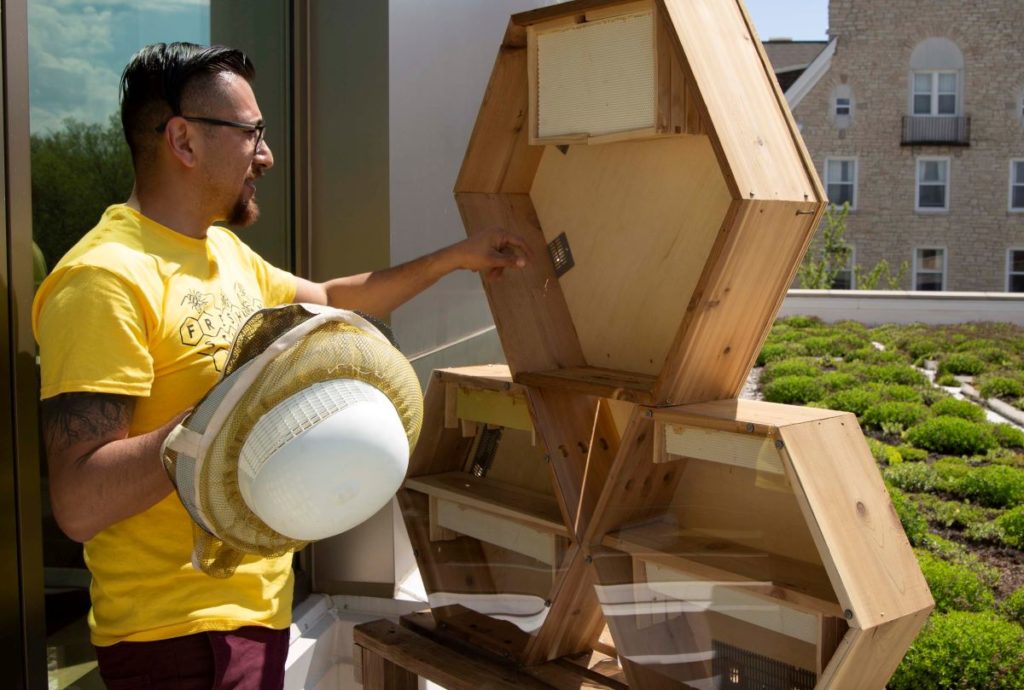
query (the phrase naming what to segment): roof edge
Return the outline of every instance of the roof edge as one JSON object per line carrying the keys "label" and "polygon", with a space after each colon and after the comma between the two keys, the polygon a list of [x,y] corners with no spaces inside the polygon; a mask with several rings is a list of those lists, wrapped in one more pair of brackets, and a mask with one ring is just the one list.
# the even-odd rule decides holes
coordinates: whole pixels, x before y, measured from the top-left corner
{"label": "roof edge", "polygon": [[828,44],[808,66],[803,73],[789,88],[784,94],[791,110],[795,108],[829,70],[831,65],[831,60],[835,52],[837,39],[833,38]]}

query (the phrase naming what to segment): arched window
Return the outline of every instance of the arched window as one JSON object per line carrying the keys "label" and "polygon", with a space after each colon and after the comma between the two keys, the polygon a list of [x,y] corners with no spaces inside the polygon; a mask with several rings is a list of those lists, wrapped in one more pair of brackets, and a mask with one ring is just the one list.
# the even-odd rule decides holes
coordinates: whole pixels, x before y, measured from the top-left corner
{"label": "arched window", "polygon": [[918,43],[912,53],[910,63],[910,93],[908,114],[916,116],[954,116],[961,115],[963,110],[962,104],[964,63],[963,56],[957,45],[948,39],[932,37]]}

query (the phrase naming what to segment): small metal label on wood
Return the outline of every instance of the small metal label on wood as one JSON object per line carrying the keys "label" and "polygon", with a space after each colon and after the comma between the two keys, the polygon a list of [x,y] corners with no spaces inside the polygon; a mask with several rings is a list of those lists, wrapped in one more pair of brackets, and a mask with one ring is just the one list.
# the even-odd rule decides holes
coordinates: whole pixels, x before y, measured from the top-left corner
{"label": "small metal label on wood", "polygon": [[574,266],[574,261],[566,234],[563,232],[548,243],[548,250],[551,257],[555,272],[556,277],[560,277]]}

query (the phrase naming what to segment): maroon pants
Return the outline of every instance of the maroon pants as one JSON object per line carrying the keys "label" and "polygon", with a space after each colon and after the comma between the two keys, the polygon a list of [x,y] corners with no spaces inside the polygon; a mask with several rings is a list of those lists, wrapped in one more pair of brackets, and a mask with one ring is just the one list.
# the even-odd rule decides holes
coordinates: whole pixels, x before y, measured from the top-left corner
{"label": "maroon pants", "polygon": [[284,670],[288,649],[289,631],[254,627],[245,627],[231,632],[209,632],[151,642],[123,642],[107,647],[96,647],[100,673],[109,690],[281,690],[284,682]]}

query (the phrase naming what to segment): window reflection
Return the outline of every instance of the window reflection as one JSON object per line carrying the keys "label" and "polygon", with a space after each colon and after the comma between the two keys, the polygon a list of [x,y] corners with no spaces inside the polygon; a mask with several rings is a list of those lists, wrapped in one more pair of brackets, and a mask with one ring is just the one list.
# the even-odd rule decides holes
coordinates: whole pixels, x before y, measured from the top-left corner
{"label": "window reflection", "polygon": [[[210,0],[29,0],[29,70],[33,223],[36,283],[96,221],[108,205],[128,199],[134,175],[118,116],[118,85],[122,67],[137,50],[148,43],[180,41],[210,43]],[[90,576],[83,563],[81,546],[67,539],[56,526],[49,508],[46,471],[44,462],[42,484],[48,683],[49,688],[102,688],[89,639],[87,621]]]}

